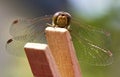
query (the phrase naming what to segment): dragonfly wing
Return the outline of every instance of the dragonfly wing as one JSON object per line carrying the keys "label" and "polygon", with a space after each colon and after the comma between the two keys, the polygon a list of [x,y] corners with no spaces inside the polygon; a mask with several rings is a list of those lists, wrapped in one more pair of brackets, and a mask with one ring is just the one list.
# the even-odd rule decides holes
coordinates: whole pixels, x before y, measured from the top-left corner
{"label": "dragonfly wing", "polygon": [[32,19],[21,19],[15,20],[12,24],[10,28],[10,33],[13,37],[13,38],[8,40],[6,44],[6,48],[8,53],[18,56],[20,56],[24,54],[24,48],[23,48],[24,46],[27,42],[46,43],[44,32],[45,28],[47,27],[46,23],[50,23],[51,21],[51,16],[43,16],[45,17],[40,17]]}
{"label": "dragonfly wing", "polygon": [[[33,38],[35,36],[31,37],[33,36],[30,37],[34,39],[28,40],[27,41],[27,39],[21,36],[22,37],[17,37],[14,39],[13,37],[13,39],[9,39],[6,44],[6,51],[11,54],[16,56],[20,56],[20,57],[24,56],[24,47],[27,42],[28,44],[28,41],[31,42],[35,42],[33,43],[37,42],[35,43],[41,42],[39,43],[45,42],[45,37],[42,37],[45,35],[40,34],[39,37]],[[18,38],[20,38],[20,39],[19,41]],[[20,41],[23,40],[25,41]],[[17,41],[16,39],[17,38]]]}
{"label": "dragonfly wing", "polygon": [[43,16],[45,17],[40,17],[32,19],[18,19],[13,22],[10,28],[10,33],[13,37],[15,40],[24,41],[29,41],[27,42],[32,41],[34,41],[32,40],[36,38],[39,39],[37,38],[41,39],[45,37],[43,36],[42,38],[41,35],[44,35],[44,31],[47,26],[46,23],[50,23],[51,21],[51,16]]}
{"label": "dragonfly wing", "polygon": [[21,41],[23,42],[17,40],[11,39],[9,39],[6,45],[6,50],[8,53],[13,55],[22,57],[25,56],[24,47],[24,45],[27,43],[25,42]]}
{"label": "dragonfly wing", "polygon": [[110,43],[107,41],[110,39],[108,35],[103,31],[94,27],[89,26],[80,24],[78,22],[74,21],[72,23],[71,29],[72,27],[72,31],[71,34],[73,38],[73,42],[75,47],[77,56],[80,62],[81,61],[86,62],[94,65],[98,65],[103,66],[108,65],[112,63],[112,54],[108,48],[110,46],[105,46]]}

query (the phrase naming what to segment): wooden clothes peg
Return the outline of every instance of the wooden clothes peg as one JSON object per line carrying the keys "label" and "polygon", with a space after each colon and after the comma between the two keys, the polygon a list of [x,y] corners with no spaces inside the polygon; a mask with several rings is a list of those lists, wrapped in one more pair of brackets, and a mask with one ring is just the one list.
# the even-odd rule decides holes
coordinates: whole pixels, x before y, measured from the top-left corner
{"label": "wooden clothes peg", "polygon": [[[29,43],[25,45],[25,51],[33,73],[34,77],[78,77],[82,77],[80,70],[80,66],[77,59],[72,41],[71,42],[71,37],[68,30],[64,28],[59,28],[47,27],[45,31],[46,35],[46,40],[47,38],[48,45],[39,44]],[[43,47],[43,48],[40,47],[44,46]],[[48,75],[49,73],[49,76]]]}

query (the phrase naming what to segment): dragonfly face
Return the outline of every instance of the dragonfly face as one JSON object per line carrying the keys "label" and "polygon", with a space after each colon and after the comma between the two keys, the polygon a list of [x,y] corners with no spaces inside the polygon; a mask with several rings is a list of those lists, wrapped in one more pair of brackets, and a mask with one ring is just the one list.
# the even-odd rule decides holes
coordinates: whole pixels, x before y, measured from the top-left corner
{"label": "dragonfly face", "polygon": [[52,25],[55,26],[62,28],[67,28],[68,29],[69,24],[70,26],[71,19],[71,15],[69,13],[65,12],[58,12],[54,14],[52,20],[53,18],[52,23]]}
{"label": "dragonfly face", "polygon": [[30,19],[18,19],[13,22],[10,28],[10,33],[13,37],[13,38],[7,41],[6,48],[9,53],[19,56],[21,56],[22,52],[24,55],[24,45],[28,42],[45,43],[46,43],[44,32],[45,28],[49,25],[45,25],[48,23],[53,23],[49,26],[58,27],[69,29],[70,26],[72,30],[70,33],[72,37],[72,39],[76,52],[77,56],[79,61],[82,61],[90,64],[103,66],[108,65],[112,63],[112,54],[109,49],[108,51],[109,46],[106,46],[109,44],[110,36],[107,35],[103,30],[96,28],[92,26],[87,25],[83,25],[80,23],[79,23],[80,21],[73,18],[71,22],[71,15],[69,13],[65,12],[58,12],[51,16],[47,16]]}

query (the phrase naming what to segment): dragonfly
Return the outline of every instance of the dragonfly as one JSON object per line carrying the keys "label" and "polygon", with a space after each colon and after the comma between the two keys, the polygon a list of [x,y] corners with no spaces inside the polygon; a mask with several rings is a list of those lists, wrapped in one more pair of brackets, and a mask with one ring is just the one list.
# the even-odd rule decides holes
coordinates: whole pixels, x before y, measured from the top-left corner
{"label": "dragonfly", "polygon": [[47,43],[45,36],[45,35],[44,31],[46,27],[50,26],[52,27],[56,27],[65,28],[69,30],[72,37],[72,39],[76,52],[77,57],[79,62],[85,62],[93,65],[100,66],[104,66],[112,64],[113,58],[112,52],[108,49],[110,47],[106,47],[109,45],[110,35],[110,34],[101,29],[98,28],[94,26],[87,25],[80,23],[80,21],[72,17],[68,12],[60,11],[61,12],[57,12],[52,16],[53,15],[48,15],[46,16],[29,19],[27,18],[21,18],[17,19],[14,21],[12,23],[9,31],[12,38],[8,40],[6,44],[6,48],[8,53],[13,54],[17,56],[21,56],[21,54],[24,54],[24,46],[27,42],[42,43]]}

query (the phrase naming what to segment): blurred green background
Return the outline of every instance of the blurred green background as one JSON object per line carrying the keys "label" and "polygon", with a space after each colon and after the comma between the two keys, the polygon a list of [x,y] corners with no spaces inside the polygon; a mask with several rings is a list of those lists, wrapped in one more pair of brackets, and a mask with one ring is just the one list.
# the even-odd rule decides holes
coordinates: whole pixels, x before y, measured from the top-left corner
{"label": "blurred green background", "polygon": [[66,11],[71,13],[71,15],[73,15],[81,19],[82,22],[87,22],[87,24],[93,25],[104,29],[110,32],[112,40],[111,39],[112,51],[114,59],[113,64],[106,66],[93,66],[81,62],[80,66],[83,77],[120,77],[120,40],[119,42],[120,36],[120,0],[0,0],[0,77],[33,77],[26,57],[19,57],[8,54],[5,49],[5,44],[8,39],[12,37],[9,34],[9,27],[13,20],[19,17],[36,17],[40,16],[49,15],[53,14],[58,11]]}

